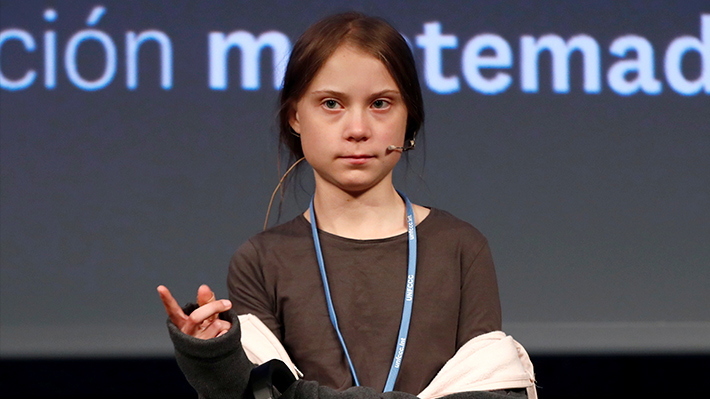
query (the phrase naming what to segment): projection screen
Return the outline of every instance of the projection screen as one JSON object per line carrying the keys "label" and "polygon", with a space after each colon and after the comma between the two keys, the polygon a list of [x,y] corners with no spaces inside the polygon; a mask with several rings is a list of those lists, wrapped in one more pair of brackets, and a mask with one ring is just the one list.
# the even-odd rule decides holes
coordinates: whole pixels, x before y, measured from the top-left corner
{"label": "projection screen", "polygon": [[[261,230],[269,198],[279,179],[276,107],[285,61],[295,40],[305,28],[323,16],[352,9],[387,19],[409,39],[417,61],[425,99],[426,123],[419,146],[396,168],[396,185],[418,204],[444,209],[474,225],[488,237],[496,264],[505,330],[534,353],[689,353],[710,351],[710,4],[705,1],[394,1],[308,2],[243,1],[1,1],[0,6],[0,123],[1,209],[0,354],[4,357],[98,356],[161,356],[173,353],[165,326],[166,315],[154,288],[165,283],[182,303],[193,301],[198,285],[206,282],[223,298],[228,260],[240,243]],[[307,166],[285,194],[279,222],[286,221],[306,209],[313,182]],[[269,225],[278,223],[275,207]]]}

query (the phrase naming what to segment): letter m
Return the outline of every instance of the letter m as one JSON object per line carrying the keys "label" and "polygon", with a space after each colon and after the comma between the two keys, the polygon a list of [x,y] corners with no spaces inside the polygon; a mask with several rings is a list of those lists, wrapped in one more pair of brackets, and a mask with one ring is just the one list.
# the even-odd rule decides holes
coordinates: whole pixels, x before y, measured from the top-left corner
{"label": "letter m", "polygon": [[260,86],[260,63],[261,53],[264,47],[270,47],[272,51],[273,79],[274,88],[279,89],[282,85],[285,68],[291,48],[290,42],[287,36],[280,32],[271,31],[264,33],[257,38],[249,32],[243,31],[234,31],[227,36],[220,32],[210,32],[209,37],[209,85],[212,90],[226,90],[228,86],[227,78],[228,74],[228,56],[231,48],[238,47],[241,51],[241,88],[247,90],[258,90]]}
{"label": "letter m", "polygon": [[571,38],[566,42],[558,36],[549,34],[541,37],[537,41],[531,36],[521,36],[521,85],[524,92],[537,92],[539,84],[538,72],[539,68],[538,62],[540,53],[546,49],[550,52],[552,59],[552,79],[553,91],[560,93],[568,93],[570,84],[569,60],[572,52],[577,51],[582,52],[583,60],[584,91],[588,93],[599,93],[601,89],[600,51],[598,43],[592,38],[586,35],[578,35]]}

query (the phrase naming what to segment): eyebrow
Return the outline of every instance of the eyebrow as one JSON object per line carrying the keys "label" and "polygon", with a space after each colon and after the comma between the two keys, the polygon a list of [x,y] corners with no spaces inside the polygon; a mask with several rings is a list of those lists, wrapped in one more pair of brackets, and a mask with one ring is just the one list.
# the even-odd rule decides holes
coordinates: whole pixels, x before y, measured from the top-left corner
{"label": "eyebrow", "polygon": [[[349,96],[345,93],[333,90],[329,90],[317,90],[310,93],[316,95],[324,94],[335,97],[347,97]],[[395,95],[399,96],[400,92],[397,90],[390,89],[387,89],[374,93],[369,98],[374,98],[383,96],[388,95]]]}

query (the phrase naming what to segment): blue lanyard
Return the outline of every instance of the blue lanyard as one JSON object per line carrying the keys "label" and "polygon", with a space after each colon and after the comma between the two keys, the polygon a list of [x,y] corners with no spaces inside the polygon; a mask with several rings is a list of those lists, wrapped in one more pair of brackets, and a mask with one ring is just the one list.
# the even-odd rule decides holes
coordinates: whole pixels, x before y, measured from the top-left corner
{"label": "blue lanyard", "polygon": [[[406,344],[411,317],[413,300],[416,269],[417,245],[416,229],[412,205],[406,196],[402,192],[396,191],[404,200],[406,205],[408,233],[408,272],[404,303],[396,349],[386,383],[383,392],[392,391],[399,371]],[[314,243],[331,322],[336,332],[348,362],[356,386],[360,386],[354,366],[339,328],[330,292],[317,230],[317,226],[312,197],[309,210]]]}

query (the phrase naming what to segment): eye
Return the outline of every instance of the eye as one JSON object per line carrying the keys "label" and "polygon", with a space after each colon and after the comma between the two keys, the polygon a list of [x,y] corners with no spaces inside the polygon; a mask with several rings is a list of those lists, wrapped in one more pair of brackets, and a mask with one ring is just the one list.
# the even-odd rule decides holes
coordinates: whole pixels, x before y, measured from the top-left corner
{"label": "eye", "polygon": [[373,108],[378,109],[383,109],[387,108],[390,104],[390,102],[384,99],[376,99],[372,104]]}
{"label": "eye", "polygon": [[325,108],[330,109],[337,109],[339,105],[337,101],[332,99],[327,99],[322,103]]}

